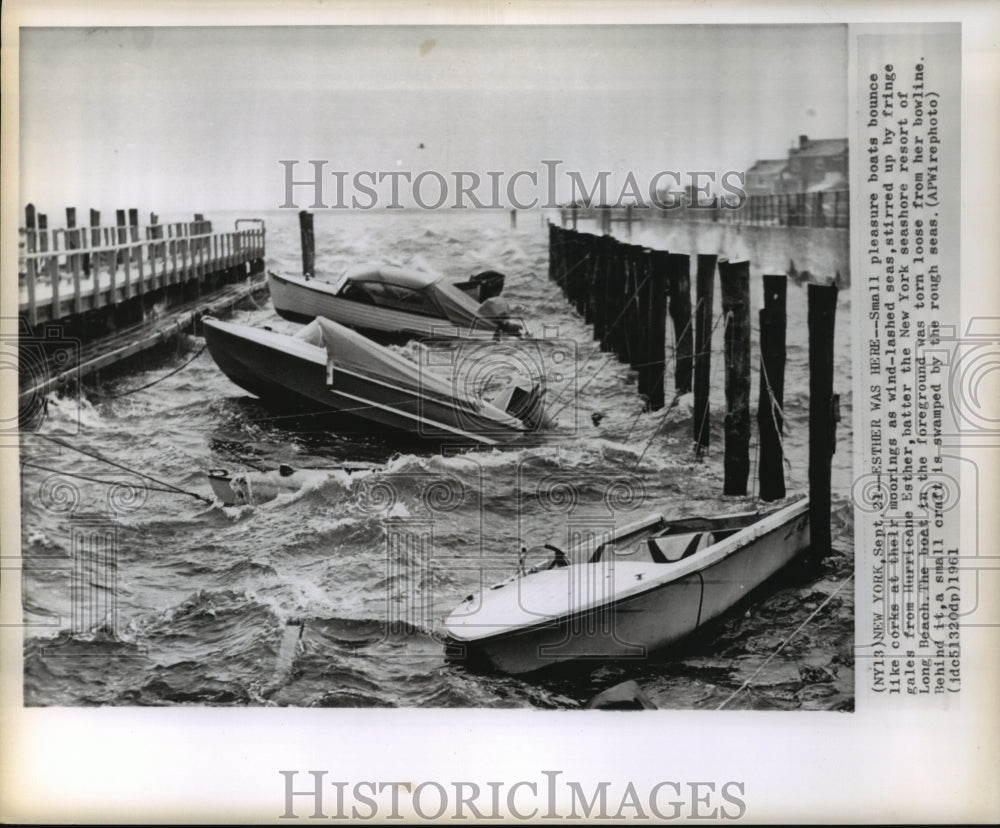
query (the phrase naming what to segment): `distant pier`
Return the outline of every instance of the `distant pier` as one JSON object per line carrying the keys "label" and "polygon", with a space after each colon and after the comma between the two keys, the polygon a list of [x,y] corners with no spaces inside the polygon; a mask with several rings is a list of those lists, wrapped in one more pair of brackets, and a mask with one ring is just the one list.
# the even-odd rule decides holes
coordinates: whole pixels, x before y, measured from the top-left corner
{"label": "distant pier", "polygon": [[149,224],[140,225],[137,210],[117,210],[115,225],[102,225],[99,211],[91,210],[89,226],[79,228],[75,208],[66,208],[66,227],[51,229],[47,217],[28,204],[20,234],[19,265],[19,403],[22,425],[45,394],[142,352],[189,328],[204,313],[219,313],[264,287],[265,227],[262,219],[237,219],[232,230],[218,231],[199,213],[190,221],[161,224],[156,214],[150,214]]}

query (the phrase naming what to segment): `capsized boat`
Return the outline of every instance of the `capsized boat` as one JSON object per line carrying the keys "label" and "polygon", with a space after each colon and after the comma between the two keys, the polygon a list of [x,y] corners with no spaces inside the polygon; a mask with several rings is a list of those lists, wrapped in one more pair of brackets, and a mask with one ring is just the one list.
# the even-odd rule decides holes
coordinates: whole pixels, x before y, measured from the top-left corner
{"label": "capsized boat", "polygon": [[598,543],[581,544],[564,551],[552,545],[522,551],[518,572],[512,578],[469,596],[449,614],[444,624],[453,657],[477,657],[502,672],[517,674],[576,659],[642,659],[655,650],[683,639],[727,610],[807,549],[810,543],[808,498],[766,513],[751,512],[715,517],[666,520],[657,513],[610,533]]}
{"label": "capsized boat", "polygon": [[281,464],[278,469],[269,471],[249,470],[210,469],[205,474],[214,495],[224,506],[256,505],[273,499],[282,493],[296,491],[311,483],[319,483],[327,479],[331,473],[366,474],[378,467],[373,463],[346,461],[328,469],[297,469],[287,464]]}
{"label": "capsized boat", "polygon": [[[324,317],[381,339],[402,340],[416,338],[463,338],[482,339],[523,335],[522,325],[511,319],[506,301],[477,284],[476,289],[486,300],[477,302],[460,286],[432,271],[380,265],[361,265],[348,270],[334,282],[268,272],[268,283],[274,307],[279,315],[292,321],[307,322],[317,317]],[[495,290],[497,280],[490,281],[484,277],[484,282]]]}
{"label": "capsized boat", "polygon": [[311,413],[341,412],[364,421],[374,430],[403,432],[417,438],[449,443],[499,445],[545,427],[542,383],[524,383],[503,389],[496,398],[503,407],[473,396],[394,351],[322,316],[292,335],[206,317],[202,321],[207,347],[219,368],[236,384],[263,400],[295,405]]}

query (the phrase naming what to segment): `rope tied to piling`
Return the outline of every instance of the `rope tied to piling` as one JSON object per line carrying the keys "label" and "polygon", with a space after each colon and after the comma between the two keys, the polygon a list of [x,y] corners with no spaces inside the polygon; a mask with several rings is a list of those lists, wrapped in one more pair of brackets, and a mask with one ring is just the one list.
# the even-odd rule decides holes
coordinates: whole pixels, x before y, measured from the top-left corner
{"label": "rope tied to piling", "polygon": [[773,415],[776,423],[781,422],[781,427],[777,429],[777,438],[782,450],[782,458],[786,465],[791,469],[791,465],[786,453],[783,438],[786,432],[792,434],[792,429],[788,426],[786,417],[782,407],[778,402],[773,392],[773,388],[767,373],[766,365],[762,359],[760,365],[765,389],[767,393]]}

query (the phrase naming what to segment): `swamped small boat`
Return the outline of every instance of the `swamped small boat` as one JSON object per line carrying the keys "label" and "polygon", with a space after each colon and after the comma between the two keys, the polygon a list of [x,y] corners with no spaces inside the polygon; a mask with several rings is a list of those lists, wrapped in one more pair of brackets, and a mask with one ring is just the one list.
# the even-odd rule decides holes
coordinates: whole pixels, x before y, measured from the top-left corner
{"label": "swamped small boat", "polygon": [[545,427],[542,384],[516,384],[502,390],[493,403],[472,397],[446,380],[398,354],[331,320],[318,318],[293,335],[207,318],[202,319],[207,346],[218,367],[236,384],[261,399],[301,408],[311,413],[341,412],[366,422],[373,430],[403,432],[415,438],[451,443],[493,445],[505,443]]}
{"label": "swamped small boat", "polygon": [[460,338],[485,339],[523,335],[522,326],[511,319],[506,302],[497,296],[503,285],[504,276],[494,271],[486,271],[461,284],[452,283],[443,276],[429,271],[381,265],[360,265],[348,270],[336,281],[268,273],[268,284],[276,313],[291,321],[307,322],[317,317],[324,317],[380,339],[397,341],[415,338]]}
{"label": "swamped small boat", "polygon": [[[466,598],[444,621],[453,655],[479,658],[500,671],[514,674],[530,672],[560,662],[579,659],[642,659],[653,651],[683,639],[729,609],[809,547],[809,499],[803,499],[777,510],[667,521],[659,514],[617,529],[594,548],[592,543],[564,550],[550,545],[522,551],[519,570],[513,577]],[[532,560],[541,552],[543,560]]]}
{"label": "swamped small boat", "polygon": [[319,483],[327,479],[331,473],[340,472],[350,475],[371,473],[377,466],[372,463],[347,461],[326,469],[296,469],[287,464],[281,464],[278,469],[269,471],[248,470],[210,469],[204,473],[215,498],[225,506],[257,505],[276,498],[279,494],[297,491],[306,485]]}

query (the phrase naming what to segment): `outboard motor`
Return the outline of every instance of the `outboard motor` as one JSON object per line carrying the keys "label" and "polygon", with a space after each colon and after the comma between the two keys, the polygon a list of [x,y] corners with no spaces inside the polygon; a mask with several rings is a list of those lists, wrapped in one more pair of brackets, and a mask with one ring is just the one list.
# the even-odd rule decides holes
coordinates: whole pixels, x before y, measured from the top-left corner
{"label": "outboard motor", "polygon": [[506,300],[501,297],[492,297],[481,303],[477,311],[477,317],[494,325],[498,332],[516,336],[520,336],[523,332],[520,324],[511,320],[511,314],[510,307]]}
{"label": "outboard motor", "polygon": [[492,402],[492,404],[521,421],[527,430],[536,431],[549,427],[550,423],[545,413],[544,398],[546,390],[540,382],[528,387],[521,384],[515,383],[502,390]]}
{"label": "outboard motor", "polygon": [[494,270],[487,270],[469,277],[466,281],[454,283],[456,286],[476,301],[480,303],[501,294],[505,283],[505,274]]}
{"label": "outboard motor", "polygon": [[480,302],[484,302],[489,299],[498,296],[502,293],[505,282],[505,274],[492,270],[486,270],[471,277],[468,281],[479,286],[479,291],[478,298]]}

